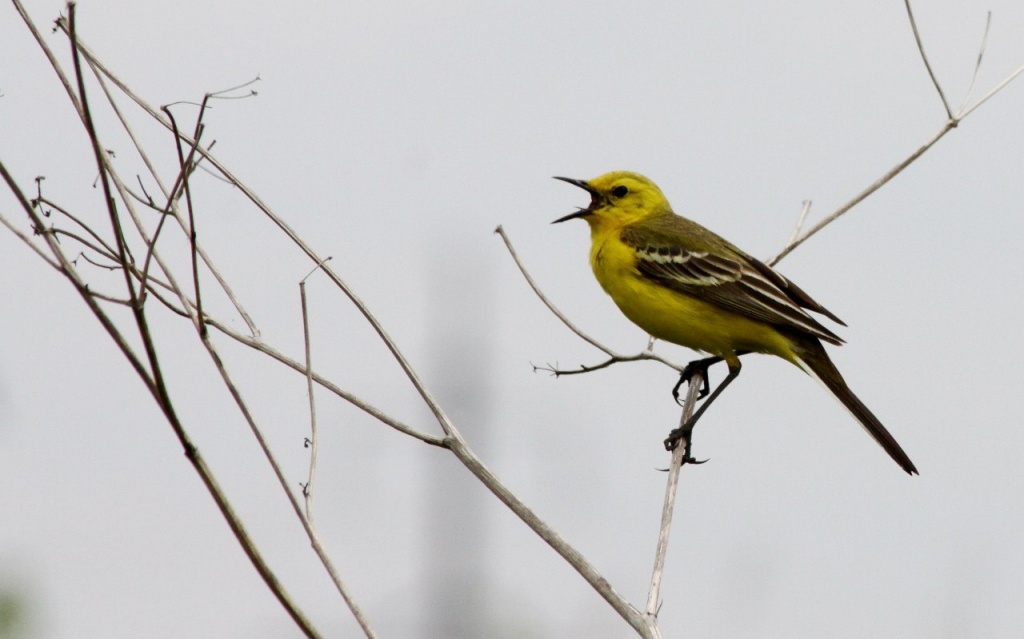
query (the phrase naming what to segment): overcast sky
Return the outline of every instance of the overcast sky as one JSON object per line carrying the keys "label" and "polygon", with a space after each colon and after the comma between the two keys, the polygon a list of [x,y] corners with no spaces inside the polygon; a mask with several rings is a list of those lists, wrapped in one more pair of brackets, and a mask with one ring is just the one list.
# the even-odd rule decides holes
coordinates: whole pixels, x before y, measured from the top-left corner
{"label": "overcast sky", "polygon": [[[646,599],[668,460],[660,442],[677,421],[672,371],[654,363],[622,364],[588,375],[554,379],[530,366],[594,364],[603,357],[564,328],[535,298],[492,230],[502,223],[542,289],[585,331],[623,353],[640,351],[647,337],[621,316],[590,274],[585,223],[548,224],[588,199],[551,175],[588,178],[616,169],[640,171],[658,182],[678,212],[704,224],[755,255],[769,257],[783,246],[807,198],[813,221],[840,206],[939,131],[946,115],[920,59],[902,2],[526,3],[110,1],[79,4],[79,36],[153,105],[188,100],[256,78],[257,98],[217,102],[205,121],[217,155],[320,252],[369,304],[490,467],[639,607]],[[1024,430],[1020,413],[1024,252],[1024,80],[986,103],[907,171],[783,261],[778,268],[845,321],[846,346],[829,351],[853,388],[891,430],[922,472],[910,479],[816,383],[783,361],[756,356],[696,429],[695,452],[710,463],[684,469],[663,594],[662,625],[666,637],[1017,637],[1024,626]],[[22,602],[28,637],[290,637],[298,632],[242,553],[151,399],[68,284],[4,229],[0,234],[0,593]],[[400,435],[326,393],[317,394],[322,431],[316,524],[349,586],[382,637],[624,638],[632,632],[585,583],[447,454]],[[263,457],[186,324],[152,307],[170,385],[188,429],[289,591],[326,636],[357,637],[359,631],[316,562]],[[44,174],[44,194],[98,225],[104,218],[89,147],[58,81],[11,5],[0,5],[0,158],[25,186]],[[302,357],[298,283],[313,265],[234,190],[202,172],[194,180],[199,235],[273,346]],[[988,8],[994,17],[975,98],[1024,63],[1024,5],[1014,0],[919,2],[918,24],[934,70],[955,109],[968,91]],[[425,431],[440,432],[373,332],[324,278],[309,283],[315,360],[340,385]],[[294,487],[307,479],[305,379],[224,338],[216,339]],[[128,177],[144,170],[91,85],[105,144]],[[122,100],[169,182],[175,163],[170,137]],[[50,31],[63,3],[29,0],[28,9],[69,71],[67,39]],[[210,310],[244,328],[210,283]],[[179,234],[167,236],[165,250],[181,266],[187,256]],[[97,288],[114,291],[116,277],[82,266]],[[29,228],[5,188],[0,213]],[[693,353],[659,342],[657,351],[685,364]],[[190,123],[196,110],[179,104],[174,113]]]}

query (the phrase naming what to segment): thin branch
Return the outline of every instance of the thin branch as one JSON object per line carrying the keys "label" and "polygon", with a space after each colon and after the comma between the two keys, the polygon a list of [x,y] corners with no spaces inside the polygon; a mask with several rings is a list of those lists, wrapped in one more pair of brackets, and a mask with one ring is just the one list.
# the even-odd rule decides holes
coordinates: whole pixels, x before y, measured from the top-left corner
{"label": "thin branch", "polygon": [[[76,4],[72,1],[67,3],[68,15],[68,35],[71,43],[73,64],[81,108],[80,115],[91,143],[103,190],[104,200],[109,215],[114,236],[119,262],[123,264],[129,263],[127,244],[124,238],[117,208],[105,168],[107,159],[103,152],[93,120],[86,93],[80,58],[78,54],[75,15]],[[144,343],[148,342],[145,316],[142,307],[138,304],[138,300],[132,279],[126,270],[124,274],[126,287],[133,304],[137,306],[134,310],[138,326]],[[147,355],[159,389],[159,374],[155,353],[152,348],[147,347]]]}
{"label": "thin branch", "polygon": [[[644,617],[652,627],[657,628],[657,617],[660,606],[660,597],[662,582],[680,474],[684,454],[688,447],[688,442],[684,437],[673,451],[668,477],[654,565]],[[704,380],[703,372],[698,371],[690,380],[680,422],[680,428],[689,420],[695,409]]]}
{"label": "thin branch", "polygon": [[50,266],[59,271],[63,270],[60,264],[52,259],[24,233],[16,226],[4,216],[3,212],[0,210],[0,223],[17,237],[43,260]]}
{"label": "thin branch", "polygon": [[963,120],[991,98],[1002,90],[1024,72],[1024,64],[1015,70],[1006,78],[998,84],[981,98],[972,106],[958,116],[958,120]]}
{"label": "thin branch", "polygon": [[[177,295],[210,358],[262,451],[292,508],[303,527],[318,558],[369,639],[374,639],[375,635],[348,591],[315,532],[305,519],[301,505],[289,487],[289,483],[240,392],[224,366],[223,361],[206,332],[199,330],[207,321],[200,322],[197,313],[197,306],[189,300],[175,279],[171,270],[164,261],[152,238],[148,237],[141,219],[135,210],[125,189],[125,185],[114,168],[107,164],[106,171],[116,186],[143,241],[150,247],[153,259],[168,279],[168,288]],[[304,619],[305,625],[296,619],[296,623],[307,633],[316,633]],[[284,591],[275,591],[279,599]],[[273,590],[276,586],[268,583]]]}
{"label": "thin branch", "polygon": [[[106,77],[96,66],[94,60],[86,55],[86,60],[123,128],[129,136],[137,152],[166,198],[170,199],[170,194],[160,179],[159,175],[136,136],[132,128],[118,106],[111,93],[107,84]],[[258,338],[260,333],[252,318],[234,293],[232,288],[200,244],[196,242],[196,249],[200,257],[227,297],[248,327],[253,336]],[[171,211],[183,232],[190,233],[178,211],[176,206],[172,206]],[[150,198],[147,206],[159,211]],[[206,168],[196,164],[200,168],[208,172]],[[140,186],[145,190],[140,178]],[[207,150],[212,149],[212,142]],[[220,180],[224,180],[220,176],[216,176]]]}
{"label": "thin branch", "polygon": [[643,637],[648,638],[652,636],[643,615],[613,588],[609,582],[574,548],[501,483],[461,439],[452,437],[447,440],[448,446],[459,460],[502,502],[573,567],[623,619]]}
{"label": "thin branch", "polygon": [[313,518],[313,502],[318,456],[318,439],[317,422],[311,360],[311,345],[305,284],[312,272],[299,283],[303,324],[303,328],[307,390],[309,399],[311,435],[309,441],[311,452],[308,479],[303,489],[305,508],[304,526],[315,551],[323,560],[332,580],[353,616],[368,639],[376,639],[376,635],[365,616],[332,563],[328,560],[326,551],[323,547],[316,530]]}
{"label": "thin branch", "polygon": [[[193,142],[189,153],[188,160],[182,159],[177,133],[177,126],[172,117],[170,117],[176,135],[175,140],[179,156],[179,170],[168,196],[167,201],[155,230],[152,235],[152,240],[146,242],[147,252],[143,265],[142,272],[143,278],[142,283],[144,287],[151,261],[156,251],[156,244],[173,207],[184,190],[188,180],[189,162],[194,156],[195,151],[199,144],[199,138]],[[125,194],[128,191],[125,186]],[[130,204],[126,200],[126,205]]]}
{"label": "thin branch", "polygon": [[[193,465],[246,554],[265,582],[304,633],[311,637],[319,636],[307,619],[295,606],[276,577],[263,560],[206,463],[185,432],[171,404],[162,380],[143,313],[138,303],[130,277],[125,281],[132,298],[132,308],[152,369],[152,377],[93,298],[51,235],[44,235],[48,245],[61,264],[62,270],[129,361],[155,398]],[[68,5],[71,22],[63,21],[71,42],[79,90],[77,95],[52,52],[19,0],[12,0],[15,7],[53,67],[85,125],[103,178],[106,201],[119,240],[118,248],[123,264],[129,264],[109,187],[106,170],[106,159],[100,148],[86,106],[78,100],[80,94],[84,100],[84,91],[77,38],[74,31],[74,4]],[[0,162],[0,172],[38,228],[42,228],[40,220],[4,166]]]}
{"label": "thin branch", "polygon": [[294,494],[288,487],[286,478],[255,420],[236,385],[231,378],[219,354],[213,345],[208,332],[199,333],[200,340],[206,348],[222,379],[262,450],[287,497],[307,536],[315,553],[356,620],[368,639],[378,639],[376,635],[348,589],[344,583],[316,533],[311,520],[304,515],[302,506]]}
{"label": "thin branch", "polygon": [[[340,387],[315,371],[310,371],[312,378],[324,388],[377,420],[401,433],[412,437],[430,445],[444,448],[448,446],[444,439],[427,434],[388,415],[379,409]],[[225,335],[270,357],[301,374],[306,375],[308,369],[300,362],[289,357],[265,342],[239,332],[217,319],[207,316],[207,323]]]}
{"label": "thin branch", "polygon": [[311,527],[314,527],[312,509],[318,457],[318,439],[314,384],[312,374],[311,351],[311,344],[309,327],[307,299],[305,287],[309,274],[299,284],[303,332],[307,390],[309,403],[310,423],[310,436],[309,440],[310,460],[307,483],[303,489],[306,518],[309,522]]}
{"label": "thin branch", "polygon": [[811,207],[811,200],[804,200],[802,206],[801,212],[799,216],[796,224],[790,236],[787,241],[787,245],[795,241],[799,234],[802,230]]}
{"label": "thin branch", "polygon": [[929,75],[938,93],[949,120],[955,120],[954,116],[947,99],[933,71],[924,49],[913,12],[911,6],[910,0],[904,0],[905,5],[916,43],[922,59]]}
{"label": "thin branch", "polygon": [[[44,233],[43,238],[57,262],[55,266],[71,283],[106,331],[151,393],[156,396],[153,382],[141,361],[128,344],[125,338],[98,304],[72,263],[67,258],[56,239],[49,233]],[[36,228],[42,228],[43,222],[2,161],[0,159],[0,175]],[[5,218],[0,219],[30,246],[35,247],[24,235],[9,225]],[[53,264],[51,259],[44,257],[47,262]]]}
{"label": "thin branch", "polygon": [[[448,436],[456,435],[457,431],[453,423],[429,391],[383,326],[364,303],[338,274],[324,264],[323,271],[364,317],[378,335],[442,428]],[[323,259],[280,217],[250,188],[235,175],[213,155],[201,147],[197,147],[197,151],[240,191],[301,250],[315,263],[322,263]],[[80,43],[82,54],[95,63],[95,67],[103,73],[128,96],[162,125],[171,130],[169,121],[108,70],[85,45]],[[66,30],[66,25],[58,20],[58,27]],[[181,136],[186,143],[194,142],[186,136]]]}
{"label": "thin branch", "polygon": [[[122,268],[122,266],[117,264],[113,256],[101,254],[104,257],[113,262],[108,264],[102,263],[90,257],[90,255],[82,250],[73,262],[77,267],[77,260],[80,258],[84,260],[89,264],[98,268],[109,271],[118,270]],[[95,252],[95,248],[91,247]]]}
{"label": "thin branch", "polygon": [[258,75],[252,79],[232,87],[212,92],[207,93],[203,103],[205,108],[207,99],[214,99],[229,100],[244,99],[256,96],[258,93],[250,88],[250,92],[244,95],[236,96],[229,96],[225,95],[253,85],[261,81],[261,77]]}
{"label": "thin branch", "polygon": [[987,14],[985,27],[970,85],[966,94],[962,102],[957,111],[958,117],[962,117],[965,108],[973,94],[979,76],[983,58],[987,48],[988,37],[990,32],[992,17],[992,12],[988,10]]}
{"label": "thin branch", "polygon": [[808,239],[833,222],[887,183],[928,150],[957,125],[957,120],[950,120],[929,140],[877,180],[835,211],[814,225],[807,231],[788,243],[778,254],[765,262],[772,267]]}
{"label": "thin branch", "polygon": [[[923,48],[909,0],[904,0],[918,47],[929,74],[939,94],[944,107],[949,118],[932,138],[872,184],[815,225],[809,230],[798,237],[789,241],[782,251],[766,262],[770,265],[776,264],[798,246],[822,229],[833,222],[887,183],[928,150],[951,130],[983,104],[1003,89],[1024,72],[1024,65],[1018,68],[987,93],[972,106],[964,110],[962,107],[957,115],[953,115],[946,98],[933,73]],[[979,70],[986,46],[988,29],[988,24],[975,69],[975,80]],[[974,79],[972,79],[971,90],[968,95],[973,91]]]}
{"label": "thin branch", "polygon": [[121,267],[117,262],[116,256],[106,251],[106,247],[102,247],[94,244],[86,238],[81,236],[74,232],[55,227],[47,231],[57,236],[62,236],[70,238],[114,263],[111,265],[102,265],[86,257],[89,262],[97,266],[110,270],[119,270]]}
{"label": "thin branch", "polygon": [[507,234],[500,224],[494,232],[501,237],[506,247],[517,266],[531,288],[548,309],[574,333],[588,343],[610,356],[611,360],[595,366],[585,367],[578,371],[550,371],[558,375],[564,375],[598,370],[618,361],[630,361],[649,360],[658,361],[681,372],[683,367],[648,350],[643,351],[634,355],[624,355],[616,352],[585,333],[573,324],[547,297],[540,289],[518,256]]}
{"label": "thin branch", "polygon": [[131,301],[129,300],[117,298],[101,293],[94,291],[90,290],[90,294],[94,297],[98,299],[112,303],[129,307],[131,306]]}
{"label": "thin branch", "polygon": [[660,361],[668,366],[677,370],[681,371],[682,367],[674,363],[662,360],[659,356],[655,356],[649,351],[644,351],[630,356],[618,355],[613,356],[601,363],[594,365],[581,365],[576,369],[561,369],[550,365],[542,366],[532,365],[535,372],[540,370],[549,372],[556,377],[589,373],[606,368],[617,363],[647,360]]}
{"label": "thin branch", "polygon": [[195,167],[194,163],[195,149],[199,146],[201,137],[204,131],[203,117],[211,94],[207,93],[198,114],[193,135],[194,142],[191,146],[187,159],[182,151],[181,140],[173,115],[168,108],[164,110],[174,127],[174,140],[180,168],[181,182],[182,191],[185,197],[188,216],[188,234],[193,281],[193,287],[196,305],[196,316],[199,322],[199,331],[204,336],[207,330],[203,321],[202,299],[199,278],[197,254],[197,233],[191,194],[190,177]]}
{"label": "thin branch", "polygon": [[37,203],[44,204],[62,215],[66,217],[91,236],[105,249],[100,252],[112,255],[117,251],[107,243],[91,226],[86,224],[63,207],[48,199],[38,194],[37,197],[33,200],[33,204]]}
{"label": "thin branch", "polygon": [[[442,438],[427,434],[394,418],[337,385],[315,371],[311,371],[312,379],[322,387],[375,419],[401,433],[433,446],[447,448],[447,443]],[[207,314],[205,318],[206,323],[228,337],[263,354],[268,356],[304,376],[308,370],[302,363],[289,357],[261,339],[234,330],[225,322]],[[175,305],[161,295],[153,285],[157,285],[169,291],[174,292],[171,286],[152,276],[148,279],[148,292],[153,295],[170,311],[182,317],[190,317],[189,312]],[[194,301],[185,297],[187,306],[194,310],[195,306]],[[137,279],[142,275],[135,269],[132,273]]]}

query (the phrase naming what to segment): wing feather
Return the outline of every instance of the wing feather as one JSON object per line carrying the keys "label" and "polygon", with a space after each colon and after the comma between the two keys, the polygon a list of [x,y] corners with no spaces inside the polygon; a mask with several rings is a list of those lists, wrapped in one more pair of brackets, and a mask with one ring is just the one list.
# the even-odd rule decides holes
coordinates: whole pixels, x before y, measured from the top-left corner
{"label": "wing feather", "polygon": [[621,238],[636,251],[638,272],[662,286],[692,296],[754,320],[795,329],[834,344],[841,344],[842,340],[807,313],[801,306],[820,312],[837,321],[836,317],[819,305],[802,291],[768,266],[726,244],[727,252],[685,248],[673,243],[663,234],[648,235],[627,227]]}

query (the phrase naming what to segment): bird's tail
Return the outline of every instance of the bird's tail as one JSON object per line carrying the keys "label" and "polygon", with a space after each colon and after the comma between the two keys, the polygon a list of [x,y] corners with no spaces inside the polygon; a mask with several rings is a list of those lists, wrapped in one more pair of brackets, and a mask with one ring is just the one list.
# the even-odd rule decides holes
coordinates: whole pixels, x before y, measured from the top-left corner
{"label": "bird's tail", "polygon": [[793,351],[797,357],[797,364],[806,372],[825,386],[835,398],[840,401],[885,451],[909,474],[918,474],[916,467],[895,439],[875,416],[852,392],[818,340],[813,338],[803,337],[802,339],[792,340]]}

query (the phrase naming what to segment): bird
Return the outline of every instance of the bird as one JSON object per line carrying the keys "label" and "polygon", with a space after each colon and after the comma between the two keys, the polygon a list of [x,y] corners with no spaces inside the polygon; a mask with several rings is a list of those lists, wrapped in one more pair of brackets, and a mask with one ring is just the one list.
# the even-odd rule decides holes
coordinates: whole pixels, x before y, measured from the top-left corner
{"label": "bird", "polygon": [[[749,353],[771,354],[790,362],[821,383],[851,414],[902,469],[911,475],[918,474],[917,468],[888,430],[849,387],[821,344],[843,345],[843,340],[809,313],[817,313],[841,325],[845,323],[776,270],[697,223],[675,213],[660,188],[648,178],[635,172],[614,171],[589,180],[554,177],[589,192],[591,204],[552,222],[559,223],[574,219],[585,219],[591,230],[590,266],[600,285],[627,318],[653,337],[709,355],[686,366],[672,393],[678,401],[678,388],[700,371],[705,382],[700,394],[706,400],[684,425],[672,431],[664,444],[670,451],[685,439],[684,462],[698,463],[690,453],[693,426],[716,398],[741,372],[740,356]],[[707,367],[720,361],[727,363],[728,374],[709,396]]]}

